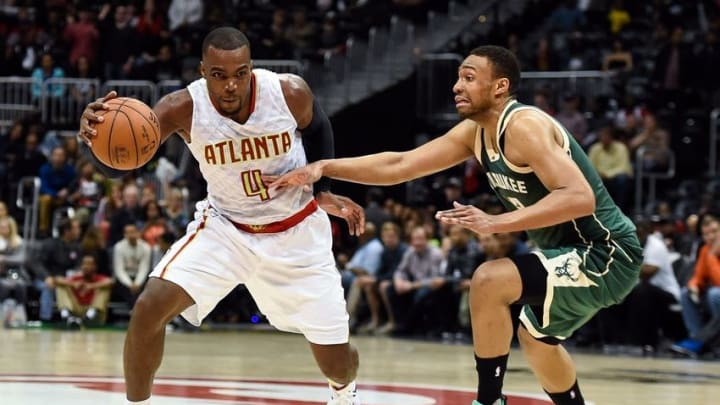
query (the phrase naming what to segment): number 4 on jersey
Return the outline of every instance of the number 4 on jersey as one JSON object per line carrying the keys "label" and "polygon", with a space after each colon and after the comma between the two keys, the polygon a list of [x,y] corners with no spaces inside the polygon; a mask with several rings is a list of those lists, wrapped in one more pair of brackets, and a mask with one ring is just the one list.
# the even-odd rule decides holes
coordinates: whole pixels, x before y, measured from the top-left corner
{"label": "number 4 on jersey", "polygon": [[262,180],[260,170],[241,171],[241,179],[243,187],[245,192],[248,197],[259,196],[262,201],[270,199],[268,190]]}

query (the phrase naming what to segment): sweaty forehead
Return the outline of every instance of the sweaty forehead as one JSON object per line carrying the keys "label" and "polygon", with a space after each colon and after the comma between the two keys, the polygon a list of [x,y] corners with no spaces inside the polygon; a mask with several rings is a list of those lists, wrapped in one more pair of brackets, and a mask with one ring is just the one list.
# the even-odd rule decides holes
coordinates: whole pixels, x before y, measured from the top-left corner
{"label": "sweaty forehead", "polygon": [[204,54],[203,57],[203,63],[208,67],[216,67],[228,69],[229,68],[239,68],[243,65],[249,65],[251,61],[249,47],[245,46],[230,50],[226,50],[220,49],[210,46]]}

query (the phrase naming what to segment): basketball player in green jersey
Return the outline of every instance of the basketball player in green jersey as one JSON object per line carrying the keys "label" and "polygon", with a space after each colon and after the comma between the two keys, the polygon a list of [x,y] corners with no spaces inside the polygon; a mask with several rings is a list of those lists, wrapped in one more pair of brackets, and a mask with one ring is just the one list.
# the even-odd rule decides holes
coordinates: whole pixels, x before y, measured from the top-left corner
{"label": "basketball player in green jersey", "polygon": [[438,212],[435,217],[444,223],[460,225],[480,234],[525,230],[539,249],[528,255],[486,262],[479,267],[473,276],[470,293],[474,347],[479,381],[476,405],[506,404],[501,392],[513,332],[509,306],[515,303],[523,304],[517,333],[524,354],[540,383],[555,404],[570,405],[585,404],[578,386],[574,364],[561,343],[600,309],[621,302],[638,280],[642,250],[633,224],[615,205],[586,155],[568,131],[553,118],[537,108],[519,103],[514,97],[521,77],[517,60],[507,48],[483,46],[472,51],[459,68],[459,77],[453,88],[457,110],[463,120],[447,133],[411,151],[381,153],[359,157],[318,161],[277,178],[267,177],[270,188],[311,184],[323,176],[365,184],[380,185],[396,184],[443,170],[474,156],[481,162],[491,186],[506,208],[506,214],[490,215],[473,206],[455,203],[453,209]]}

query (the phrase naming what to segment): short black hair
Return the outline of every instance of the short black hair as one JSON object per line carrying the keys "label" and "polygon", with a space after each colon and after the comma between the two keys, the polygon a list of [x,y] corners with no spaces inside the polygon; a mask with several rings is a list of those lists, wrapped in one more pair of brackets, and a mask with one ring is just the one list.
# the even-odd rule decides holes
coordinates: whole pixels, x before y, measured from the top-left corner
{"label": "short black hair", "polygon": [[494,76],[495,78],[499,78],[503,77],[508,79],[510,83],[509,92],[509,96],[516,96],[521,76],[519,63],[515,55],[508,49],[503,47],[490,45],[485,45],[474,49],[469,53],[472,55],[486,57],[492,63]]}
{"label": "short black hair", "polygon": [[211,46],[217,49],[226,50],[232,50],[240,48],[244,46],[251,47],[248,38],[238,29],[231,27],[220,27],[215,29],[214,29],[204,38],[202,46],[202,54],[205,55],[209,47]]}

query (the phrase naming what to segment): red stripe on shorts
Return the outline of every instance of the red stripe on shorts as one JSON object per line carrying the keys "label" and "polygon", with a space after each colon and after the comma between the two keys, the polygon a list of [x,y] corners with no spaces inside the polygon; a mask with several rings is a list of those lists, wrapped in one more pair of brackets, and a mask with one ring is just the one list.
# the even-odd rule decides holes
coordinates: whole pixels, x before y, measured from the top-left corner
{"label": "red stripe on shorts", "polygon": [[203,220],[202,221],[196,230],[180,248],[164,267],[159,277],[162,279],[167,271],[170,265],[177,257],[192,241],[195,237],[205,226],[207,216],[203,216]]}

